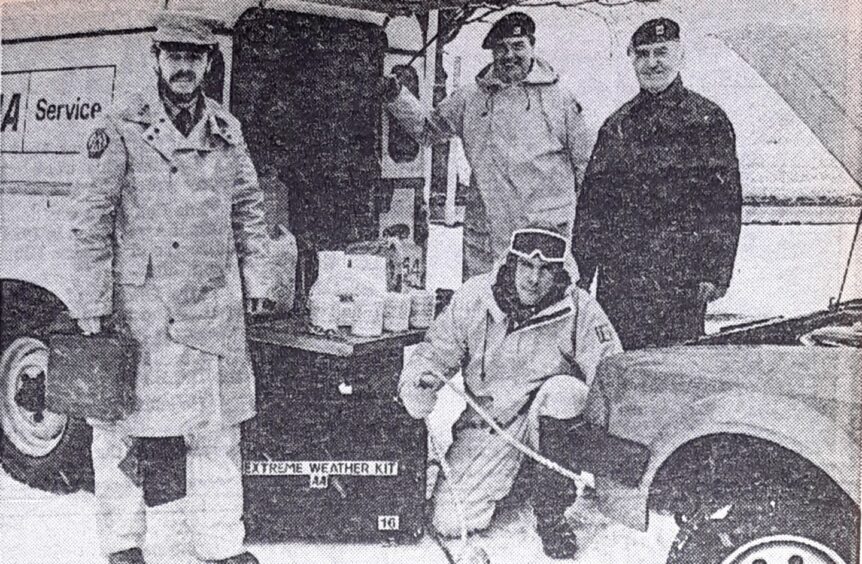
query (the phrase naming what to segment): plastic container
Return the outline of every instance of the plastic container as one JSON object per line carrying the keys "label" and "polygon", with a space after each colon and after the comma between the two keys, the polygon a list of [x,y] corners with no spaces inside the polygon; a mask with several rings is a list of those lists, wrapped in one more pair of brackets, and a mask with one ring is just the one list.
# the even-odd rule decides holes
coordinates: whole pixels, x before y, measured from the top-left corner
{"label": "plastic container", "polygon": [[411,305],[412,301],[410,296],[406,294],[395,292],[390,292],[385,295],[383,325],[384,330],[392,332],[402,332],[408,330],[411,310]]}
{"label": "plastic container", "polygon": [[360,283],[374,292],[382,294],[386,292],[387,288],[387,262],[385,257],[372,255],[347,255],[348,264],[353,272],[358,286]]}
{"label": "plastic container", "polygon": [[414,290],[410,292],[411,302],[411,308],[409,322],[410,327],[421,329],[428,328],[434,319],[435,297],[431,292],[423,290]]}
{"label": "plastic container", "polygon": [[311,295],[309,300],[310,318],[311,324],[325,330],[337,330],[339,307],[340,302],[338,297],[332,294],[322,294],[318,293]]}
{"label": "plastic container", "polygon": [[334,273],[336,273],[347,267],[347,258],[345,252],[341,251],[318,251],[318,270],[321,276],[325,276]]}
{"label": "plastic container", "polygon": [[383,330],[384,310],[384,299],[382,295],[378,294],[368,294],[354,297],[354,317],[351,331],[355,336],[369,337],[380,336]]}

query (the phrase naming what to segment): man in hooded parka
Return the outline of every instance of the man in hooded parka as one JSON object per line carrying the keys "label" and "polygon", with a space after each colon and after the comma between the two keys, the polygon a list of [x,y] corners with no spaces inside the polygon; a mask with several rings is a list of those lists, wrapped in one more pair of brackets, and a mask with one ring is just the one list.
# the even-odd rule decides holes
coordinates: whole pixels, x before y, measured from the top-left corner
{"label": "man in hooded parka", "polygon": [[481,46],[492,51],[493,61],[479,73],[473,84],[457,89],[430,112],[425,111],[417,99],[394,78],[387,93],[387,109],[415,140],[426,145],[444,141],[451,137],[461,138],[472,173],[470,196],[465,211],[464,238],[464,279],[492,270],[495,260],[505,255],[511,232],[533,221],[549,223],[570,232],[575,215],[576,189],[585,169],[593,139],[585,124],[581,106],[570,91],[561,83],[560,76],[548,62],[534,55],[535,23],[527,14],[513,12],[496,21]]}
{"label": "man in hooded parka", "polygon": [[262,193],[237,119],[202,92],[201,85],[217,43],[209,23],[185,12],[164,12],[152,41],[157,78],[151,87],[108,110],[91,133],[74,186],[72,227],[78,299],[72,311],[84,333],[99,332],[107,315],[139,343],[134,410],[118,422],[93,421],[92,453],[101,547],[111,564],[143,564],[146,523],[144,499],[133,470],[139,437],[184,436],[187,448],[186,517],[197,557],[204,561],[225,564],[253,564],[258,561],[242,548],[244,537],[239,424],[255,415],[254,381],[246,346],[243,310],[257,312],[270,290],[271,272]]}
{"label": "man in hooded parka", "polygon": [[[580,414],[600,360],[622,350],[615,332],[599,304],[585,291],[574,286],[578,276],[567,244],[568,235],[537,224],[514,232],[506,257],[497,270],[470,279],[459,289],[405,364],[399,383],[399,395],[408,412],[415,418],[425,418],[433,409],[443,381],[462,371],[466,390],[507,432],[536,449],[549,433],[565,434],[572,419]],[[510,492],[524,456],[497,436],[475,410],[468,406],[453,427],[453,443],[445,457],[452,472],[436,483],[432,525],[444,536],[458,536],[462,515],[469,532],[489,526],[497,503]],[[576,547],[574,534],[562,514],[574,501],[575,492],[572,482],[537,464],[534,475],[532,502],[537,521],[537,529],[547,555],[563,558],[573,556]]]}

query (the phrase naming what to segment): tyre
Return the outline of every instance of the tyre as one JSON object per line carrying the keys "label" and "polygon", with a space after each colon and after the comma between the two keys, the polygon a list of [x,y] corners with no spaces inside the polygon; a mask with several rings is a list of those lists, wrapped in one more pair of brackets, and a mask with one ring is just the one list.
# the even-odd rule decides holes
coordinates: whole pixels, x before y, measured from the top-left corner
{"label": "tyre", "polygon": [[0,427],[2,434],[0,445],[0,456],[4,470],[17,480],[35,488],[58,493],[69,493],[83,488],[92,490],[92,466],[90,457],[91,429],[84,421],[44,410],[44,385],[48,367],[48,351],[44,337],[47,319],[55,317],[45,311],[46,300],[32,301],[19,301],[23,294],[38,294],[43,291],[3,282],[2,330],[0,337]]}
{"label": "tyre", "polygon": [[787,497],[765,497],[757,501],[738,501],[710,515],[701,514],[691,519],[683,526],[671,548],[667,564],[858,564],[858,510],[842,508],[841,504],[825,503],[821,500],[807,502]]}

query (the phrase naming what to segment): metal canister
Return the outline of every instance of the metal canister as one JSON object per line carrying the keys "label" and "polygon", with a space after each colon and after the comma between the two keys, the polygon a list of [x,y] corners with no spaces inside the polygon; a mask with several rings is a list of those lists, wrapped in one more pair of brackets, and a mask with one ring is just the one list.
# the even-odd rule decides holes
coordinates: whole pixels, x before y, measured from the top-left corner
{"label": "metal canister", "polygon": [[354,297],[354,317],[351,331],[354,335],[366,337],[378,336],[382,334],[384,317],[384,300],[381,294],[367,294]]}
{"label": "metal canister", "polygon": [[434,318],[435,300],[435,296],[431,292],[424,290],[415,290],[410,292],[411,300],[411,310],[409,323],[410,327],[423,329],[429,327]]}
{"label": "metal canister", "polygon": [[332,294],[315,293],[311,295],[309,300],[310,318],[311,324],[325,330],[334,330],[338,327],[339,298]]}
{"label": "metal canister", "polygon": [[384,306],[384,319],[383,317],[384,330],[394,332],[408,331],[411,309],[411,297],[406,294],[395,292],[390,292],[386,294]]}

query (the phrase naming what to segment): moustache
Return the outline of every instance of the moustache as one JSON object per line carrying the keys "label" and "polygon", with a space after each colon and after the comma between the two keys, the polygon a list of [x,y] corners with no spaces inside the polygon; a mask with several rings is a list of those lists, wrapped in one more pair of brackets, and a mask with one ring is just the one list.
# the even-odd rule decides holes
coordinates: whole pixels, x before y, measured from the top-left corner
{"label": "moustache", "polygon": [[172,76],[169,81],[173,82],[179,80],[194,80],[195,78],[194,73],[184,71],[180,71]]}

